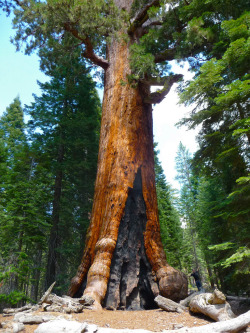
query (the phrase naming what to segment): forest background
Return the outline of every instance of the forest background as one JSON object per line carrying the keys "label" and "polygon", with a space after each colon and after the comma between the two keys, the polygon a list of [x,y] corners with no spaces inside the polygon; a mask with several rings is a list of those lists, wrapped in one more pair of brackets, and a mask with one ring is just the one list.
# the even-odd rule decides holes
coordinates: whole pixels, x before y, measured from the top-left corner
{"label": "forest background", "polygon": [[[49,77],[48,81],[39,84],[42,94],[35,97],[35,102],[23,108],[18,97],[9,105],[0,120],[0,169],[1,173],[0,234],[1,249],[0,266],[1,300],[2,306],[8,304],[17,305],[26,300],[37,300],[46,287],[55,280],[57,281],[56,293],[64,294],[81,258],[91,210],[97,159],[101,104],[91,70],[81,57],[80,50],[76,48],[69,54],[57,56],[48,43],[40,52],[42,71]],[[181,188],[178,198],[167,182],[156,151],[155,164],[159,212],[163,242],[169,263],[189,275],[193,267],[199,267],[204,282],[217,286],[227,293],[249,293],[249,196],[250,192],[249,175],[249,59],[249,13],[239,4],[234,14],[229,11],[217,24],[221,37],[215,42],[209,57],[199,60],[188,59],[195,75],[194,81],[180,85],[181,100],[185,105],[192,104],[190,115],[181,122],[192,128],[200,125],[198,140],[199,146],[193,158],[184,145],[180,143],[176,158],[177,176]],[[190,20],[190,38],[199,43],[199,38],[209,38],[209,20],[212,14],[203,10],[201,17]],[[70,37],[62,42],[71,44]],[[24,122],[24,114],[28,115],[28,122]]]}

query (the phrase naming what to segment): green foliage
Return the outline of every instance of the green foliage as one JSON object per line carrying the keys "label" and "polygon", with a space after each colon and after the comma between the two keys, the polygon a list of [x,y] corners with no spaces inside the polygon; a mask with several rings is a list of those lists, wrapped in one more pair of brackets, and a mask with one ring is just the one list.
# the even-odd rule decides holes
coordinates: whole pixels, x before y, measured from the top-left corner
{"label": "green foliage", "polygon": [[210,249],[208,250],[214,250],[218,251],[227,250],[233,247],[234,244],[231,242],[226,242],[224,243],[223,243],[216,245],[207,247]]}
{"label": "green foliage", "polygon": [[[207,261],[211,267],[213,267],[216,274],[214,278],[220,279],[221,286],[225,292],[248,292],[247,282],[249,271],[249,259],[247,255],[249,246],[249,204],[249,188],[242,191],[242,193],[237,192],[228,196],[228,190],[224,178],[220,176],[205,176],[203,171],[199,170],[200,179],[198,188],[196,212],[197,216],[197,230],[202,248]],[[240,279],[244,279],[244,283],[239,283]]]}
{"label": "green foliage", "polygon": [[197,186],[198,180],[194,173],[192,162],[191,155],[184,145],[180,142],[176,158],[176,166],[177,174],[176,179],[179,181],[181,189],[180,190],[180,199],[179,197],[177,208],[183,222],[184,233],[185,255],[185,264],[189,272],[190,272],[192,268],[200,269],[201,272],[204,271],[204,255],[201,250],[202,246],[198,238],[198,227],[197,204]]}
{"label": "green foliage", "polygon": [[[72,31],[76,31],[78,38],[83,41],[86,37],[91,40],[94,47],[100,54],[104,53],[102,47],[105,39],[117,36],[117,32],[123,28],[126,21],[126,17],[122,11],[119,11],[112,0],[107,1],[103,0],[89,1],[85,0],[77,1],[57,0],[49,0],[45,2],[31,0],[23,3],[22,8],[17,7],[15,11],[14,27],[17,29],[17,33],[13,41],[19,50],[24,40],[26,44],[26,53],[29,54],[35,48],[43,47],[44,40],[53,37],[59,41],[63,38],[66,26]],[[59,42],[56,46],[62,46]],[[76,41],[76,44],[80,43]]]}
{"label": "green foliage", "polygon": [[250,274],[249,266],[250,260],[250,250],[246,247],[239,247],[236,252],[228,258],[222,263],[220,264],[224,267],[228,267],[234,264],[244,262],[244,270],[242,266],[240,269],[241,274]]}
{"label": "green foliage", "polygon": [[[250,274],[250,252],[249,247],[245,246],[239,246],[235,243],[229,242],[215,245],[209,247],[213,254],[218,253],[216,254],[220,256],[221,260],[215,263],[214,265],[221,268],[224,273],[226,270],[225,279],[226,281],[230,281],[232,284],[231,286],[227,286],[228,289],[232,291],[243,292],[249,292],[249,287],[248,282]],[[242,281],[239,284],[239,278]],[[226,251],[226,255],[222,254]],[[227,272],[228,268],[230,273]]]}
{"label": "green foliage", "polygon": [[169,264],[177,268],[182,269],[183,246],[182,242],[183,236],[180,219],[176,210],[174,207],[174,194],[171,189],[169,185],[167,184],[163,169],[158,158],[158,152],[155,148],[155,163],[156,185],[158,207],[162,241],[167,258]]}
{"label": "green foliage", "polygon": [[[35,103],[25,108],[30,117],[29,126],[33,149],[36,151],[38,164],[44,167],[51,176],[50,180],[51,196],[50,200],[51,210],[48,219],[51,227],[48,241],[49,245],[48,258],[46,273],[46,286],[57,280],[56,293],[66,293],[70,279],[74,274],[82,253],[84,244],[84,239],[89,222],[89,217],[91,211],[95,177],[96,173],[100,120],[100,101],[93,81],[80,55],[80,48],[72,48],[70,55],[66,54],[57,59],[57,50],[46,47],[40,51],[44,70],[52,77],[50,81],[40,85],[42,92],[42,96],[35,96]],[[65,35],[65,42],[69,47],[75,44],[70,35]]]}
{"label": "green foliage", "polygon": [[0,120],[1,143],[4,150],[3,160],[1,164],[4,171],[1,175],[0,182],[1,186],[0,195],[1,200],[0,211],[0,241],[1,245],[0,260],[1,280],[2,283],[0,291],[3,295],[11,295],[7,297],[2,296],[2,300],[14,302],[21,300],[25,301],[23,294],[29,280],[35,272],[34,259],[40,249],[44,248],[46,244],[46,234],[49,225],[46,220],[46,215],[43,208],[45,204],[47,195],[45,189],[47,185],[45,175],[42,169],[38,170],[35,165],[34,158],[26,137],[23,111],[19,100],[17,97],[11,105],[7,108]]}
{"label": "green foliage", "polygon": [[[221,24],[224,35],[224,39],[230,39],[231,42],[223,54],[221,59],[218,60],[214,58],[204,63],[200,70],[199,74],[195,80],[188,84],[188,85],[181,95],[180,102],[187,104],[196,104],[192,112],[190,118],[184,118],[183,123],[188,124],[191,129],[200,124],[207,127],[207,120],[211,123],[217,131],[225,124],[227,125],[227,131],[231,135],[230,131],[235,124],[246,124],[248,116],[247,105],[247,101],[249,98],[249,78],[246,71],[249,67],[250,52],[249,43],[249,15],[248,13],[235,20],[226,21]],[[218,124],[223,120],[220,125]]]}
{"label": "green foliage", "polygon": [[133,74],[130,76],[130,80],[137,80],[145,78],[145,75],[149,74],[152,75],[157,73],[154,60],[154,56],[150,53],[148,53],[142,45],[138,44],[132,44],[130,48],[130,61],[131,69]]}
{"label": "green foliage", "polygon": [[[80,49],[72,48],[71,53],[58,58],[58,48],[49,48],[54,41],[39,51],[43,57],[42,65],[45,72],[52,77],[50,81],[40,85],[43,93],[41,97],[35,96],[35,103],[26,107],[25,111],[29,116],[28,125],[24,124],[23,113],[19,99],[15,100],[6,111],[0,120],[0,129],[1,135],[0,146],[1,152],[0,167],[1,171],[0,202],[0,241],[2,245],[0,255],[1,284],[2,306],[8,306],[7,302],[17,302],[19,306],[29,298],[36,300],[43,291],[46,274],[47,257],[55,255],[57,287],[59,293],[65,293],[70,279],[75,274],[75,268],[79,263],[84,244],[84,237],[89,223],[96,171],[100,120],[100,102],[95,86],[85,65],[80,56]],[[56,224],[56,247],[53,253],[48,249],[48,244],[55,235]],[[56,196],[57,187],[55,183],[57,178],[61,176],[60,195]],[[70,49],[70,41],[65,35],[65,42]],[[58,157],[63,147],[62,159]],[[55,216],[59,216],[59,220],[55,220]]]}
{"label": "green foliage", "polygon": [[21,303],[21,304],[25,302],[29,302],[31,301],[26,295],[24,292],[14,291],[10,292],[12,293],[6,294],[0,294],[0,305],[1,303],[6,304],[10,304],[11,306],[15,306]]}
{"label": "green foliage", "polygon": [[[248,69],[249,65],[249,11],[229,20],[225,20],[220,23],[220,41],[214,45],[214,53],[217,57],[205,62],[197,73],[196,78],[188,84],[181,94],[181,102],[194,105],[193,110],[188,118],[183,119],[182,124],[186,124],[191,128],[202,126],[198,137],[200,148],[196,153],[193,163],[200,172],[196,173],[202,178],[198,196],[198,211],[203,223],[199,223],[198,232],[201,238],[206,237],[204,243],[203,250],[209,262],[214,266],[221,281],[222,288],[226,291],[242,292],[249,290],[246,283],[239,284],[239,280],[249,274],[249,229],[249,183],[248,179],[249,167],[249,107],[248,102],[250,94]],[[206,245],[211,247],[212,254],[207,250]],[[213,191],[212,186],[217,189],[217,193]],[[208,211],[204,211],[204,207],[208,207]],[[215,178],[216,184],[211,178]]]}
{"label": "green foliage", "polygon": [[[221,22],[233,17],[237,18],[247,7],[243,0],[228,0],[226,6],[220,2],[213,1],[205,2],[193,1],[189,3],[182,1],[160,1],[154,6],[143,0],[133,2],[131,11],[127,13],[120,3],[116,6],[114,1],[110,0],[81,1],[51,0],[43,2],[32,0],[28,0],[21,3],[21,8],[17,5],[15,11],[14,27],[18,30],[13,42],[20,48],[24,41],[26,45],[26,54],[37,48],[42,48],[46,40],[53,38],[57,40],[56,47],[62,51],[66,49],[63,41],[65,30],[73,34],[75,41],[75,45],[81,43],[84,49],[82,53],[86,50],[85,46],[90,43],[95,53],[104,57],[106,56],[106,47],[114,38],[129,41],[131,46],[130,55],[132,73],[133,77],[130,81],[141,79],[148,75],[153,76],[167,75],[169,68],[168,60],[187,58],[191,56],[198,58],[202,55],[209,57],[223,47],[226,42],[221,47]],[[136,15],[145,7],[149,8],[145,17],[141,18],[142,22],[135,20]],[[160,54],[169,54],[173,54],[156,64],[154,60]],[[131,40],[130,33],[143,24],[147,22]],[[199,65],[201,61],[195,60]]]}

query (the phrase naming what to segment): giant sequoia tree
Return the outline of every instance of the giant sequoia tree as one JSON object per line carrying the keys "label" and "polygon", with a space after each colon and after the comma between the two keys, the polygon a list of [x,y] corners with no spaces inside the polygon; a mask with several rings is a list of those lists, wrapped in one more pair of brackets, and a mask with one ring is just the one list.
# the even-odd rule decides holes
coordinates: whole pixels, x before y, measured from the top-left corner
{"label": "giant sequoia tree", "polygon": [[[31,38],[27,49],[43,42],[43,38],[49,30],[62,38],[65,30],[70,31],[76,39],[76,43],[82,42],[83,48],[83,55],[105,71],[103,103],[98,168],[91,222],[87,237],[83,258],[76,275],[71,284],[69,294],[73,296],[82,294],[90,296],[94,299],[97,307],[104,301],[106,305],[115,307],[142,308],[152,307],[154,296],[160,293],[174,299],[184,297],[187,291],[187,282],[184,276],[167,264],[160,236],[154,175],[154,164],[152,118],[152,103],[160,102],[167,93],[173,83],[180,79],[181,75],[169,75],[158,80],[150,74],[156,74],[157,63],[174,58],[173,51],[165,54],[159,51],[158,55],[154,55],[140,48],[139,39],[149,28],[147,24],[143,27],[144,22],[149,22],[148,10],[154,5],[159,6],[159,0],[133,7],[133,1],[55,1],[39,4],[29,0],[29,9],[25,2],[20,4],[22,9],[16,12],[19,28],[26,34],[35,33],[35,39]],[[161,92],[150,94],[150,84],[165,85]],[[134,53],[129,51],[134,46]],[[29,25],[24,27],[25,20]]]}
{"label": "giant sequoia tree", "polygon": [[[208,54],[212,47],[211,40],[217,36],[218,23],[222,16],[206,16],[205,27],[194,41],[192,39],[197,28],[197,22],[191,20],[203,12],[217,10],[230,15],[219,2],[213,9],[213,2],[200,3],[184,1],[134,0],[97,0],[93,1],[81,0],[49,0],[40,2],[35,0],[16,0],[15,26],[18,30],[16,37],[17,46],[24,40],[27,44],[26,53],[37,47],[41,47],[48,36],[63,40],[65,31],[71,32],[77,45],[82,44],[82,55],[93,64],[104,70],[104,92],[98,166],[91,222],[88,233],[82,261],[70,286],[69,295],[74,296],[83,294],[93,298],[97,307],[101,304],[114,307],[139,308],[147,308],[153,306],[153,297],[160,292],[164,296],[175,299],[185,296],[187,289],[187,281],[184,275],[167,264],[160,236],[155,185],[152,122],[152,104],[161,102],[175,82],[181,79],[181,75],[171,73],[168,62],[178,57],[184,58],[192,54]],[[150,86],[162,86],[162,90],[151,93]],[[198,21],[198,29],[203,24]]]}

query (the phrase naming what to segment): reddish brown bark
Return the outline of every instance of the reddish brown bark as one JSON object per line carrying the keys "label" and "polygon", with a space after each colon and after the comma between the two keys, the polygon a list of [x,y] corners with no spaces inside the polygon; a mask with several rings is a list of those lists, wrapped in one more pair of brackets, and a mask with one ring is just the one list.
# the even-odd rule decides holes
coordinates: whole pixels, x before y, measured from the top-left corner
{"label": "reddish brown bark", "polygon": [[110,64],[105,73],[105,82],[99,152],[98,167],[91,223],[88,233],[83,258],[76,275],[73,279],[68,293],[72,296],[77,294],[87,276],[87,283],[83,294],[93,297],[97,306],[102,303],[106,295],[111,263],[117,240],[120,223],[124,215],[125,207],[130,191],[134,185],[136,175],[140,172],[142,196],[145,204],[145,211],[146,221],[144,235],[144,244],[146,255],[159,288],[153,288],[154,297],[159,291],[162,295],[176,300],[186,296],[187,288],[187,280],[182,273],[175,270],[167,264],[161,241],[160,235],[155,184],[152,121],[152,105],[145,103],[145,98],[149,93],[150,86],[139,84],[136,88],[121,82],[127,82],[127,76],[130,72],[129,60],[129,44],[120,41],[113,41],[108,49],[107,58]]}

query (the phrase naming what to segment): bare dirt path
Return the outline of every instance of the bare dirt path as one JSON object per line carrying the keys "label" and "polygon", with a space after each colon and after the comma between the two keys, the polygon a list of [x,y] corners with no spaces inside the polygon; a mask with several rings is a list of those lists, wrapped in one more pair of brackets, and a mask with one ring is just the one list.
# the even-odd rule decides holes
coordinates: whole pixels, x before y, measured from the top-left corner
{"label": "bare dirt path", "polygon": [[[72,314],[72,319],[81,322],[87,322],[91,324],[95,324],[101,327],[139,329],[144,329],[156,332],[174,328],[174,325],[181,325],[189,327],[205,325],[213,321],[204,317],[191,315],[187,312],[181,314],[172,312],[167,312],[160,309],[143,311],[111,311],[105,310],[97,311],[93,311],[85,309],[83,313],[77,314]],[[37,326],[38,325],[25,325],[25,333],[33,333]],[[3,317],[0,313],[0,322],[10,320],[14,317]],[[50,312],[50,314],[57,316],[62,315],[59,313]]]}

